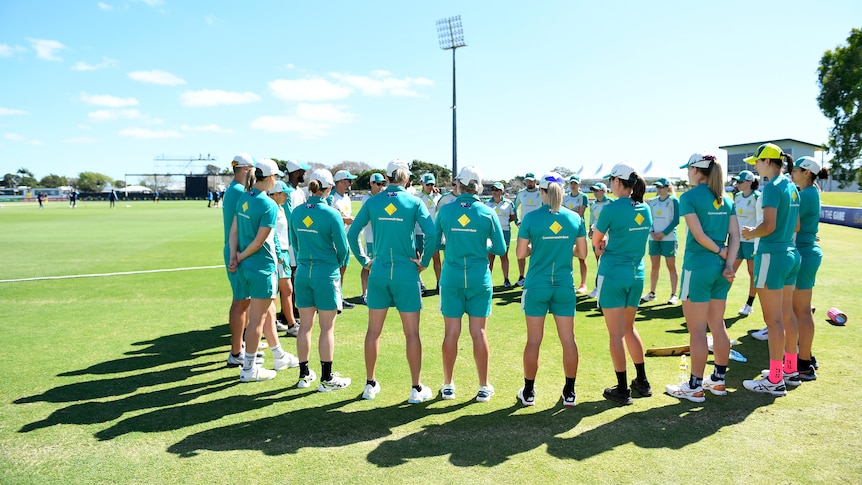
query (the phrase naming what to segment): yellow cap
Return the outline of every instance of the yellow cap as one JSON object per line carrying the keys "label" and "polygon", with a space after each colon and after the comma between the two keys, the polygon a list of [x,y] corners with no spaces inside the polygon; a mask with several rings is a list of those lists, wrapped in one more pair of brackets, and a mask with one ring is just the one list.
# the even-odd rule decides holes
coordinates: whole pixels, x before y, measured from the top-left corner
{"label": "yellow cap", "polygon": [[779,146],[771,143],[767,143],[758,147],[755,153],[752,157],[748,157],[743,160],[748,164],[754,165],[758,159],[781,159],[783,152]]}

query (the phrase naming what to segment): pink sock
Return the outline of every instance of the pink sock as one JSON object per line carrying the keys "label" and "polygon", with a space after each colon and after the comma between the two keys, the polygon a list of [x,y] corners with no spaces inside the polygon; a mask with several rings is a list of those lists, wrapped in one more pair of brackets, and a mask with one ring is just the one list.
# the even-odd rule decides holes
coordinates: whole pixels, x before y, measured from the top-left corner
{"label": "pink sock", "polygon": [[782,360],[771,360],[770,358],[769,365],[770,372],[768,377],[769,383],[776,384],[782,382]]}
{"label": "pink sock", "polygon": [[791,374],[798,371],[798,354],[793,354],[785,352],[784,357],[783,370],[785,374]]}

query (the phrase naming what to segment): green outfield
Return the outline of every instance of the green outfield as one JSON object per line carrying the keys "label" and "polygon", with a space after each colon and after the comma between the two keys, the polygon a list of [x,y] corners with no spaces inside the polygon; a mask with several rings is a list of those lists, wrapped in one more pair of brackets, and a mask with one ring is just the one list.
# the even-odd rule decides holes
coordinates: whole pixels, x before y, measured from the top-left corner
{"label": "green outfield", "polygon": [[[0,403],[0,483],[550,483],[656,483],[699,481],[710,483],[862,483],[858,450],[862,442],[862,416],[856,407],[862,394],[855,384],[862,333],[862,276],[862,232],[846,227],[821,224],[821,242],[825,255],[814,296],[819,378],[775,399],[743,390],[741,383],[767,366],[767,346],[747,334],[763,326],[758,304],[750,318],[735,314],[744,301],[749,279],[743,268],[731,293],[725,319],[747,363],[731,362],[728,379],[729,395],[697,404],[660,394],[665,384],[677,382],[677,357],[646,358],[647,371],[656,395],[622,408],[602,399],[602,388],[615,384],[604,321],[593,300],[580,299],[575,329],[580,352],[577,407],[564,409],[559,399],[563,380],[560,349],[552,323],[548,325],[542,350],[535,407],[523,409],[514,396],[522,384],[522,353],[526,335],[519,290],[496,288],[488,331],[491,348],[490,376],[497,392],[489,404],[472,401],[477,384],[468,331],[462,333],[455,379],[459,393],[454,401],[440,401],[442,324],[437,295],[426,298],[422,315],[423,381],[436,392],[433,401],[408,406],[409,377],[398,315],[391,311],[382,337],[378,376],[383,390],[374,402],[359,399],[365,377],[362,348],[366,324],[365,307],[345,311],[337,320],[335,369],[355,381],[349,389],[330,393],[296,389],[297,369],[286,370],[271,382],[239,384],[237,369],[226,369],[230,292],[222,267],[222,212],[199,202],[129,202],[109,210],[107,202],[88,202],[73,210],[59,201],[39,210],[34,202],[0,206],[0,319],[0,363],[6,370]],[[667,307],[668,281],[663,270],[656,302],[639,310],[638,327],[647,348],[688,343],[681,307]],[[351,260],[343,293],[354,301],[360,292],[359,265]],[[849,314],[847,327],[832,326],[825,321],[826,309],[835,306]],[[128,274],[10,282],[5,280],[128,272]],[[859,194],[839,194],[843,204],[859,207]],[[433,269],[422,273],[426,286],[434,287]],[[315,338],[311,367],[319,371]],[[593,254],[589,254],[590,281],[595,274]],[[824,204],[835,203],[836,194],[824,194]],[[518,277],[513,248],[511,278]],[[294,339],[281,339],[289,350],[295,347]],[[173,272],[141,272],[177,268],[192,268]],[[496,265],[494,283],[503,283]]]}

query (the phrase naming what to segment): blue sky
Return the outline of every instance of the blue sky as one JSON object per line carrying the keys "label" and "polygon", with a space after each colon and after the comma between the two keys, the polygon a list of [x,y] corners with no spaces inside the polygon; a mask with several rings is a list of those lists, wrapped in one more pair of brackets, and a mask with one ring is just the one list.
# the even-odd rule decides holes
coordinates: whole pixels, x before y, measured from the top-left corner
{"label": "blue sky", "polygon": [[122,180],[124,174],[183,170],[184,162],[154,162],[156,155],[212,155],[225,167],[235,153],[334,164],[351,159],[382,168],[390,158],[418,159],[451,167],[451,52],[438,49],[435,21],[461,14],[467,47],[458,50],[458,166],[478,165],[486,178],[507,179],[527,171],[543,172],[559,165],[587,172],[625,160],[640,168],[652,161],[672,175],[692,152],[724,145],[790,137],[817,144],[826,142],[830,123],[817,108],[816,68],[823,52],[845,42],[851,28],[862,26],[862,1],[706,2],[382,2],[195,1],[145,0],[63,1],[7,0],[0,2],[0,175],[26,166],[39,178],[50,173],[75,177],[81,171],[98,171]]}

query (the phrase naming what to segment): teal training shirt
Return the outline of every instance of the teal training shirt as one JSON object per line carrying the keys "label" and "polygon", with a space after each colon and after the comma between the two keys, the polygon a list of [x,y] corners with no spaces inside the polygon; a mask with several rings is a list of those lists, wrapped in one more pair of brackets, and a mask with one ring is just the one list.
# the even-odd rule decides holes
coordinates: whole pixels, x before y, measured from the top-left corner
{"label": "teal training shirt", "polygon": [[533,288],[573,286],[573,250],[577,238],[586,237],[585,224],[578,214],[564,207],[560,208],[559,212],[552,212],[549,206],[544,205],[527,214],[521,222],[518,238],[529,240],[531,244],[531,255],[524,286],[525,289]]}
{"label": "teal training shirt", "polygon": [[[477,195],[469,194],[461,194],[454,202],[441,207],[436,217],[435,226],[437,233],[437,247],[444,236],[447,242],[439,286],[450,288],[465,288],[481,286],[491,286],[491,275],[488,264],[488,254],[503,255],[506,251],[506,242],[503,237],[502,228],[495,211],[483,203]],[[490,249],[488,245],[489,239],[491,243]]]}
{"label": "teal training shirt", "polygon": [[414,227],[418,223],[425,234],[425,246],[420,263],[423,267],[427,267],[436,249],[436,231],[429,213],[422,201],[407,192],[404,187],[391,185],[363,204],[348,232],[348,241],[351,249],[357,260],[363,267],[368,265],[369,260],[360,242],[359,237],[364,226],[370,223],[374,237],[374,257],[369,278],[416,281],[418,274],[416,265],[411,259],[417,257],[415,243]]}
{"label": "teal training shirt", "polygon": [[764,210],[768,207],[773,207],[777,209],[775,229],[771,234],[761,237],[757,252],[762,253],[769,253],[784,252],[794,246],[793,238],[799,213],[799,194],[795,186],[787,176],[780,175],[764,184],[762,191],[762,205]]}
{"label": "teal training shirt", "polygon": [[797,247],[809,247],[818,244],[816,240],[817,234],[819,230],[819,224],[821,204],[820,193],[816,187],[813,185],[804,189],[799,193],[800,199],[799,215],[800,221],[800,228],[796,238],[796,243]]}
{"label": "teal training shirt", "polygon": [[341,263],[347,255],[347,244],[342,219],[340,213],[331,207],[321,197],[312,196],[307,199],[305,203],[293,208],[289,227],[289,231],[297,262],[297,276],[314,279],[328,279],[339,280]]}
{"label": "teal training shirt", "polygon": [[227,248],[229,242],[230,232],[236,212],[237,203],[246,192],[243,185],[234,180],[233,179],[226,189],[222,200],[223,206],[224,238],[224,243]]}
{"label": "teal training shirt", "polygon": [[644,279],[643,257],[646,251],[646,246],[652,221],[651,211],[647,204],[634,202],[630,197],[624,197],[610,203],[602,210],[596,225],[597,230],[607,235],[608,239],[604,254],[600,258],[598,274],[613,279]]}
{"label": "teal training shirt", "polygon": [[[718,202],[706,183],[701,183],[682,194],[680,201],[680,211],[682,215],[694,214],[699,221],[705,235],[719,246],[726,246],[728,232],[738,228],[729,226],[730,218],[734,213],[734,208],[727,195],[723,195],[722,200]],[[686,238],[686,243],[683,266],[686,269],[694,269],[709,265],[724,265],[724,260],[717,254],[709,249],[704,247],[697,242],[689,229]]]}
{"label": "teal training shirt", "polygon": [[236,215],[238,235],[238,252],[244,251],[256,237],[261,227],[268,227],[272,229],[260,249],[239,263],[239,267],[245,270],[255,271],[264,274],[271,274],[275,272],[278,258],[275,245],[275,231],[278,209],[277,204],[263,192],[253,188],[250,192],[244,192],[236,205]]}

